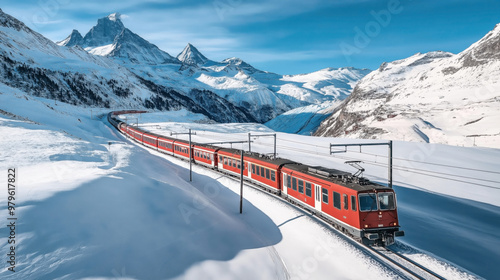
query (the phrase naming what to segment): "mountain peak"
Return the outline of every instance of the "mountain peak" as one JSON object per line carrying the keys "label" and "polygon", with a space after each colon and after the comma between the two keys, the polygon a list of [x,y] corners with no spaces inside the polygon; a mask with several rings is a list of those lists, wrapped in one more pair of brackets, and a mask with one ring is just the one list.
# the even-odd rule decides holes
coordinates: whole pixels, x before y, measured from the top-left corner
{"label": "mountain peak", "polygon": [[125,27],[120,19],[121,15],[118,13],[114,13],[97,20],[99,22],[87,33],[83,39],[83,44],[87,47],[94,47],[108,45],[113,43],[115,38],[116,37],[121,34]]}
{"label": "mountain peak", "polygon": [[192,44],[188,43],[186,47],[184,49],[176,58],[185,64],[192,65],[201,65],[205,64],[208,60],[204,55],[199,52],[197,48],[192,45]]}
{"label": "mountain peak", "polygon": [[472,67],[488,63],[494,60],[500,60],[500,23],[495,26],[495,28],[489,32],[481,39],[477,42],[473,44],[467,49],[459,54],[463,62],[463,66],[468,67]]}
{"label": "mountain peak", "polygon": [[62,46],[66,46],[70,47],[78,45],[81,45],[83,41],[83,38],[79,31],[75,29],[73,29],[72,33],[65,39],[59,42],[57,42],[57,45]]}
{"label": "mountain peak", "polygon": [[117,12],[115,13],[113,13],[107,16],[108,19],[115,22],[117,21],[121,21],[121,14]]}

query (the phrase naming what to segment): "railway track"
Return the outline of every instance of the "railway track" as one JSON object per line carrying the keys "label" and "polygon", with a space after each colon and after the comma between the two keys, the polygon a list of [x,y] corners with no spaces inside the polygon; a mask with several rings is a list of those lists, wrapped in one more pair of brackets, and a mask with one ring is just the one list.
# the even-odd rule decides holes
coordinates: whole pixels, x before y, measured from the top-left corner
{"label": "railway track", "polygon": [[[427,280],[442,279],[446,279],[422,265],[387,247],[382,247],[368,246],[346,235],[341,231],[329,220],[310,211],[310,209],[305,208],[300,205],[288,200],[277,193],[273,193],[264,187],[245,179],[244,185],[252,188],[274,197],[285,202],[299,210],[315,218],[315,220],[327,226],[333,231],[359,249],[370,255],[379,262],[397,274],[404,279],[423,279]],[[238,182],[241,180],[237,176],[226,172],[222,172],[226,177]],[[133,143],[137,143],[141,147],[148,149],[152,149],[150,147],[136,142],[126,134],[122,134]],[[175,156],[160,152],[161,154],[165,155],[188,162],[188,160],[184,158]],[[215,172],[213,169],[203,165],[196,165],[198,166]],[[287,272],[286,267],[284,271]]]}
{"label": "railway track", "polygon": [[387,247],[379,247],[367,246],[368,250],[376,256],[381,259],[390,267],[399,272],[400,276],[410,279],[434,280],[435,279],[445,280],[445,278],[416,262],[393,250]]}

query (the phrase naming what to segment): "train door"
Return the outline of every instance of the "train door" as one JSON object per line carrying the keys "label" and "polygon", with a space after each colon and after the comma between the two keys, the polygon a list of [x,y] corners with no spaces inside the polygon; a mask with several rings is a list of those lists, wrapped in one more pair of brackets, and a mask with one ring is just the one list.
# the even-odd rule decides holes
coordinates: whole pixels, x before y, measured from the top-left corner
{"label": "train door", "polygon": [[315,209],[319,211],[322,211],[321,203],[322,205],[321,197],[322,193],[321,192],[321,186],[319,185],[315,185]]}
{"label": "train door", "polygon": [[252,179],[253,173],[255,169],[255,165],[254,165],[251,163],[245,162],[245,164],[248,164],[248,178]]}
{"label": "train door", "polygon": [[287,174],[283,173],[282,174],[283,178],[282,179],[282,184],[281,188],[282,193],[287,194],[287,185],[288,179]]}

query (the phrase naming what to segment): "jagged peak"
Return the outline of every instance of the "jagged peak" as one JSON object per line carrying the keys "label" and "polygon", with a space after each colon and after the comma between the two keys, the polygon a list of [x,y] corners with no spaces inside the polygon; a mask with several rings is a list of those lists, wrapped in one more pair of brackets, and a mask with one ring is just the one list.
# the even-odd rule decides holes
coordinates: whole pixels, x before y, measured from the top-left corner
{"label": "jagged peak", "polygon": [[78,45],[82,43],[83,39],[83,38],[79,31],[75,29],[73,29],[72,33],[65,39],[56,43],[57,45],[62,46],[66,46],[70,47]]}
{"label": "jagged peak", "polygon": [[102,25],[110,26],[114,26],[122,29],[125,28],[121,20],[121,14],[119,13],[114,13],[105,17],[98,19],[98,23],[97,26]]}
{"label": "jagged peak", "polygon": [[190,43],[188,43],[186,47],[184,49],[177,57],[177,59],[186,64],[193,65],[201,65],[205,64],[208,60],[197,48]]}

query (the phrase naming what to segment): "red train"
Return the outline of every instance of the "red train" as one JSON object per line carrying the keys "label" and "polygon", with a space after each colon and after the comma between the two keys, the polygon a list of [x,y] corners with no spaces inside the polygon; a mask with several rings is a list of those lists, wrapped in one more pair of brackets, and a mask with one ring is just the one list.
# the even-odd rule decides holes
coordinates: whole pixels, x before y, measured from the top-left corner
{"label": "red train", "polygon": [[[404,232],[399,230],[399,226],[396,201],[396,196],[393,189],[356,177],[349,173],[333,169],[309,166],[285,159],[272,159],[258,153],[245,153],[243,167],[244,178],[293,203],[297,204],[330,221],[337,228],[346,234],[365,244],[372,244],[388,246],[394,243],[395,236],[403,236]],[[222,148],[192,142],[190,147],[188,142],[144,131],[136,127],[132,127],[121,121],[116,116],[124,112],[113,112],[108,115],[109,122],[121,132],[136,141],[152,149],[177,157],[188,159],[192,148],[192,159],[196,164],[200,164],[225,173],[240,175],[242,166],[240,150]],[[130,113],[135,111],[125,111]]]}

